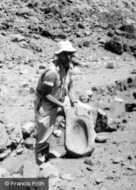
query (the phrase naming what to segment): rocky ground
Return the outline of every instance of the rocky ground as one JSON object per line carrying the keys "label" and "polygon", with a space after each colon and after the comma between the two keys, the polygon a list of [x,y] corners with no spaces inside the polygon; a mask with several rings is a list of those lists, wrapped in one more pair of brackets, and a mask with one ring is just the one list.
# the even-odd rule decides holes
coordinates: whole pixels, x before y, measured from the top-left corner
{"label": "rocky ground", "polygon": [[[136,129],[135,125],[136,121],[136,53],[136,2],[133,0],[128,1],[124,0],[96,0],[98,1],[88,0],[80,1],[66,0],[53,0],[49,1],[43,0],[40,1],[36,0],[1,0],[0,5],[0,92],[0,127],[1,131],[0,138],[0,177],[49,177],[50,185],[50,189],[56,189],[60,190],[71,189],[80,189],[87,190],[91,189],[100,190],[135,190],[136,182]],[[94,113],[94,119],[98,131],[100,135],[105,135],[109,138],[106,143],[96,143],[94,152],[90,157],[78,158],[63,158],[53,159],[40,167],[35,164],[34,153],[36,130],[34,122],[34,109],[33,105],[35,88],[40,75],[48,65],[49,61],[53,56],[58,40],[66,38],[71,40],[78,51],[73,61],[74,67],[74,80],[75,90],[78,98],[85,103],[97,109],[102,109],[105,114],[101,117],[100,121]],[[51,138],[51,147],[59,151],[64,150],[64,138],[65,124],[58,119],[54,133]],[[57,137],[55,131],[59,129],[62,132]],[[103,125],[102,131],[98,128]]]}

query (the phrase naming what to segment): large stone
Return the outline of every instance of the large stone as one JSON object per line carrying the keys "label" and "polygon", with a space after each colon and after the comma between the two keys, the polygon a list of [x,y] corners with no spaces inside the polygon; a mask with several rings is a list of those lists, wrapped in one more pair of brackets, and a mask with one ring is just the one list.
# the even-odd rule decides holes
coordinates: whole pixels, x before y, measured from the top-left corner
{"label": "large stone", "polygon": [[86,164],[92,166],[94,165],[91,159],[90,158],[86,158],[84,162]]}
{"label": "large stone", "polygon": [[123,47],[122,38],[118,36],[114,36],[112,39],[105,43],[105,49],[106,49],[114,53],[121,55],[122,54],[124,50]]}
{"label": "large stone", "polygon": [[7,156],[8,157],[11,152],[11,149],[8,149],[6,150],[0,154],[0,160],[4,160]]}
{"label": "large stone", "polygon": [[15,34],[17,35],[13,35],[11,38],[12,43],[13,42],[18,42],[27,40],[25,38],[25,37],[20,34]]}
{"label": "large stone", "polygon": [[129,170],[136,170],[136,166],[134,165],[130,165],[126,168]]}
{"label": "large stone", "polygon": [[74,181],[75,179],[74,175],[73,177],[72,174],[68,173],[64,173],[66,174],[62,174],[61,177],[62,179],[70,181]]}
{"label": "large stone", "polygon": [[133,112],[135,110],[136,106],[136,104],[134,103],[127,103],[126,102],[125,107],[126,112]]}
{"label": "large stone", "polygon": [[106,130],[108,121],[108,116],[107,118],[106,111],[105,113],[102,109],[98,109],[96,121],[95,130],[97,133],[100,132],[102,132]]}
{"label": "large stone", "polygon": [[58,177],[59,176],[59,172],[57,168],[48,162],[49,163],[45,163],[40,166],[40,170],[39,177],[45,178],[52,177]]}
{"label": "large stone", "polygon": [[85,47],[89,47],[90,46],[90,42],[86,40],[86,41],[83,42],[83,46]]}
{"label": "large stone", "polygon": [[114,118],[124,117],[125,113],[125,103],[123,102],[124,100],[120,98],[115,98],[112,102],[111,100],[110,110],[112,115],[114,115]]}
{"label": "large stone", "polygon": [[30,149],[34,149],[35,145],[35,138],[30,138],[32,137],[28,138],[24,141],[25,147],[26,145],[26,148]]}
{"label": "large stone", "polygon": [[4,165],[4,167],[10,174],[17,173],[21,173],[21,169],[19,168],[22,168],[22,164],[26,161],[21,159],[18,157],[14,155],[16,154],[13,155],[12,153],[10,156],[10,159],[6,159],[6,161]]}
{"label": "large stone", "polygon": [[26,161],[23,165],[23,177],[26,178],[37,178],[38,176],[39,170],[39,166],[35,163],[30,162],[32,161]]}
{"label": "large stone", "polygon": [[6,147],[11,145],[11,141],[6,131],[4,124],[0,123],[0,132],[1,130],[0,135],[0,153],[4,152],[4,151],[8,148]]}
{"label": "large stone", "polygon": [[136,50],[136,42],[135,41],[130,43],[129,42],[129,46],[131,50],[131,52],[135,52]]}
{"label": "large stone", "polygon": [[1,168],[0,166],[0,176],[1,178],[8,174],[8,172],[5,168]]}
{"label": "large stone", "polygon": [[51,12],[55,14],[55,12],[59,11],[58,10],[58,6],[55,4],[53,4],[49,6],[44,9],[45,13],[46,14],[52,13]]}
{"label": "large stone", "polygon": [[117,157],[113,159],[113,164],[118,164],[124,161],[124,158],[122,157]]}
{"label": "large stone", "polygon": [[18,154],[18,155],[22,153],[24,150],[24,149],[21,144],[19,144],[16,149],[16,154]]}
{"label": "large stone", "polygon": [[41,35],[45,37],[54,38],[54,35],[49,31],[47,31],[49,30],[43,27],[39,27],[39,31]]}
{"label": "large stone", "polygon": [[124,36],[129,39],[135,39],[136,38],[136,34],[134,25],[124,25],[119,28],[119,29],[124,32]]}
{"label": "large stone", "polygon": [[11,124],[8,124],[4,127],[6,127],[7,134],[8,134],[10,139],[13,145],[14,144],[16,146],[18,144],[22,141],[22,134],[21,129],[19,123],[15,124],[9,123]]}
{"label": "large stone", "polygon": [[30,49],[31,47],[34,51],[38,52],[42,52],[42,48],[35,43],[36,42],[33,42],[29,43]]}
{"label": "large stone", "polygon": [[28,8],[28,7],[25,7],[18,9],[18,12],[16,14],[20,16],[26,16],[24,17],[28,16],[32,16],[33,15],[32,11],[33,10]]}
{"label": "large stone", "polygon": [[107,129],[105,130],[110,132],[111,131],[116,131],[117,129],[117,121],[109,117],[108,118]]}
{"label": "large stone", "polygon": [[98,109],[96,121],[95,128],[95,130],[97,133],[102,132],[109,132],[116,131],[117,129],[117,124],[115,120],[107,116],[106,111],[105,113],[102,109]]}
{"label": "large stone", "polygon": [[91,99],[93,95],[93,92],[88,90],[86,90],[86,91],[80,94],[79,96],[79,100],[84,103],[88,103]]}
{"label": "large stone", "polygon": [[35,123],[33,122],[27,122],[29,123],[25,123],[22,127],[21,125],[21,128],[24,138],[30,136],[30,134],[34,131],[35,127]]}

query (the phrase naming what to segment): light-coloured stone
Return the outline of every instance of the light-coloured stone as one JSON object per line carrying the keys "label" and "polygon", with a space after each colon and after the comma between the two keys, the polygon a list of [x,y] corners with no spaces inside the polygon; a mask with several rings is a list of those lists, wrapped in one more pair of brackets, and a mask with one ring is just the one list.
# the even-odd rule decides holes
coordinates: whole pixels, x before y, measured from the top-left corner
{"label": "light-coloured stone", "polygon": [[10,139],[12,143],[16,144],[20,144],[18,143],[21,142],[22,138],[22,134],[20,126],[20,124],[18,123],[16,124],[10,123],[5,126],[6,128],[7,134],[8,134]]}
{"label": "light-coloured stone", "polygon": [[39,170],[39,166],[35,163],[30,162],[32,161],[26,161],[23,166],[23,177],[26,178],[37,178],[38,176]]}
{"label": "light-coloured stone", "polygon": [[0,134],[0,150],[1,154],[5,149],[6,151],[8,144],[10,146],[11,145],[11,141],[6,131],[5,126],[5,125],[0,123],[0,131],[1,129]]}
{"label": "light-coloured stone", "polygon": [[0,160],[2,160],[8,156],[11,152],[11,151],[12,150],[8,149],[6,150],[2,153],[0,155]]}
{"label": "light-coloured stone", "polygon": [[35,145],[35,138],[30,137],[28,138],[24,141],[25,146],[29,149],[34,149]]}
{"label": "light-coloured stone", "polygon": [[59,172],[57,168],[50,163],[48,162],[49,163],[45,163],[40,166],[40,170],[39,177],[47,178],[50,177],[58,177],[59,176]]}
{"label": "light-coloured stone", "polygon": [[35,127],[35,123],[33,122],[27,122],[29,123],[25,123],[22,127],[21,125],[21,128],[23,135],[29,135],[34,131]]}
{"label": "light-coloured stone", "polygon": [[11,38],[11,41],[16,42],[25,41],[25,37],[20,34],[15,34],[17,35],[13,35]]}
{"label": "light-coloured stone", "polygon": [[8,171],[4,168],[0,167],[0,177],[3,177],[8,174]]}
{"label": "light-coloured stone", "polygon": [[61,137],[62,135],[62,131],[60,130],[54,130],[53,134],[57,137]]}
{"label": "light-coloured stone", "polygon": [[129,170],[136,170],[136,166],[132,165],[130,165],[126,168]]}
{"label": "light-coloured stone", "polygon": [[116,164],[120,163],[124,161],[124,158],[122,157],[115,157],[117,158],[113,159],[113,163]]}
{"label": "light-coloured stone", "polygon": [[124,103],[124,100],[122,98],[115,96],[114,99],[115,101],[120,103]]}
{"label": "light-coloured stone", "polygon": [[65,180],[71,181],[75,180],[75,177],[72,176],[72,174],[66,173],[64,174],[63,175],[62,173],[61,178]]}

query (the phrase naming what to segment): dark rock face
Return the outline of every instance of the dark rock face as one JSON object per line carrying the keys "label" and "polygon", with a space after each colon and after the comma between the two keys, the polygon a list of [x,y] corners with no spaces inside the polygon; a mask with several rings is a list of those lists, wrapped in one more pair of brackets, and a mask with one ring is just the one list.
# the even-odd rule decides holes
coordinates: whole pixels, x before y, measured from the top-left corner
{"label": "dark rock face", "polygon": [[121,37],[117,36],[114,36],[112,39],[105,44],[105,49],[106,49],[113,52],[114,53],[116,53],[120,55],[122,54],[124,50],[123,49],[123,45]]}
{"label": "dark rock face", "polygon": [[124,36],[129,39],[136,39],[136,35],[135,28],[133,25],[124,25],[119,28],[123,33]]}
{"label": "dark rock face", "polygon": [[95,131],[98,133],[103,132],[112,132],[117,130],[117,126],[116,121],[115,121],[107,116],[105,112],[103,110],[99,109],[97,115],[95,127]]}
{"label": "dark rock face", "polygon": [[134,103],[126,103],[125,106],[126,112],[133,112],[136,108],[136,104]]}
{"label": "dark rock face", "polygon": [[98,133],[101,132],[106,131],[108,119],[106,115],[103,115],[98,112],[98,113],[96,121],[95,131]]}
{"label": "dark rock face", "polygon": [[105,44],[105,49],[106,49],[112,52],[120,55],[124,52],[128,52],[128,53],[133,55],[134,56],[135,56],[136,50],[136,45],[135,41],[136,37],[136,30],[134,26],[132,25],[124,25],[122,24],[121,26],[116,28],[115,26],[114,29],[111,29],[111,27],[107,33],[107,37],[108,36],[112,38],[107,42]]}

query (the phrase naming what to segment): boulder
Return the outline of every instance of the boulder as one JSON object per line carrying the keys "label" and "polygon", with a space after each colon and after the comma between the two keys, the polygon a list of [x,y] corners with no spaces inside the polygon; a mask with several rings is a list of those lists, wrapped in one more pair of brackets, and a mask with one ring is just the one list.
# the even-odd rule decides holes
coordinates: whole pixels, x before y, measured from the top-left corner
{"label": "boulder", "polygon": [[75,179],[74,175],[73,177],[72,174],[68,173],[65,173],[61,175],[61,177],[63,180],[74,181]]}
{"label": "boulder", "polygon": [[20,8],[16,14],[20,16],[26,17],[27,18],[29,16],[33,16],[33,14],[32,9],[30,9],[27,7],[24,7]]}
{"label": "boulder", "polygon": [[8,157],[11,152],[11,149],[8,149],[6,150],[0,154],[0,161],[4,160],[7,156]]}
{"label": "boulder", "polygon": [[107,128],[106,131],[113,132],[111,131],[116,131],[117,130],[117,126],[118,124],[116,120],[109,117],[108,118]]}
{"label": "boulder", "polygon": [[106,68],[111,69],[115,68],[114,67],[114,63],[112,62],[108,62],[106,66]]}
{"label": "boulder", "polygon": [[30,138],[32,137],[28,138],[24,141],[25,147],[26,145],[26,148],[30,149],[34,149],[35,145],[35,138]]}
{"label": "boulder", "polygon": [[126,168],[129,170],[131,170],[136,171],[136,166],[134,165],[130,165]]}
{"label": "boulder", "polygon": [[24,148],[20,145],[22,144],[19,144],[16,149],[16,153],[17,155],[21,154],[24,150]]}
{"label": "boulder", "polygon": [[25,37],[20,34],[16,34],[15,36],[14,34],[11,38],[12,43],[13,42],[17,42],[26,41]]}
{"label": "boulder", "polygon": [[11,123],[9,124],[8,124],[4,127],[6,127],[6,131],[9,136],[10,139],[13,145],[15,146],[21,142],[22,140],[22,134],[21,129],[19,123],[15,124]]}
{"label": "boulder", "polygon": [[79,23],[77,24],[78,28],[84,29],[86,27],[82,24],[84,23]]}
{"label": "boulder", "polygon": [[116,36],[114,35],[112,39],[105,43],[105,49],[117,54],[121,55],[123,52],[124,51],[123,46],[122,38],[118,36]]}
{"label": "boulder", "polygon": [[57,129],[53,131],[53,133],[57,138],[58,136],[58,138],[62,136],[62,131],[59,129]]}
{"label": "boulder", "polygon": [[58,177],[59,176],[59,172],[57,168],[51,164],[49,163],[45,163],[41,165],[40,168],[39,177],[45,178],[52,177]]}
{"label": "boulder", "polygon": [[136,107],[136,103],[125,103],[125,108],[126,112],[133,112]]}
{"label": "boulder", "polygon": [[124,161],[124,158],[122,157],[117,157],[113,159],[113,164],[118,164]]}
{"label": "boulder", "polygon": [[84,47],[89,47],[90,46],[90,42],[88,41],[84,41],[83,44]]}
{"label": "boulder", "polygon": [[22,159],[23,162],[20,161],[22,160],[18,157],[14,155],[16,154],[12,155],[14,154],[11,154],[10,159],[6,159],[6,161],[5,170],[6,168],[11,175],[14,173],[18,174],[17,173],[19,174],[20,172],[22,174],[21,170],[22,166],[22,162],[23,164],[25,160],[23,161]]}
{"label": "boulder", "polygon": [[122,25],[119,29],[123,32],[125,37],[129,39],[135,39],[136,38],[136,34],[134,25]]}
{"label": "boulder", "polygon": [[136,52],[136,42],[135,41],[130,43],[129,44],[129,45],[131,52]]}
{"label": "boulder", "polygon": [[29,137],[31,134],[35,129],[35,123],[33,122],[29,122],[25,123],[22,127],[21,125],[21,128],[23,135],[24,138]]}
{"label": "boulder", "polygon": [[98,109],[96,121],[95,130],[97,133],[102,132],[106,130],[108,121],[108,116],[107,118],[106,111],[105,113],[102,109]]}
{"label": "boulder", "polygon": [[0,176],[1,178],[8,174],[8,171],[4,168],[0,167]]}
{"label": "boulder", "polygon": [[92,166],[94,166],[94,164],[90,158],[86,158],[84,162],[86,164]]}
{"label": "boulder", "polygon": [[106,111],[105,113],[102,109],[98,109],[96,121],[95,128],[95,130],[97,133],[102,132],[109,132],[116,131],[117,129],[117,124],[115,120],[107,116]]}
{"label": "boulder", "polygon": [[91,99],[93,95],[93,92],[89,90],[86,90],[85,92],[79,95],[79,100],[84,103],[88,103]]}
{"label": "boulder", "polygon": [[35,43],[36,42],[33,42],[29,43],[30,49],[31,47],[34,51],[38,52],[42,52],[42,48]]}
{"label": "boulder", "polygon": [[49,30],[45,28],[40,26],[39,29],[39,31],[41,35],[42,36],[50,38],[54,38],[54,35],[49,31],[47,31]]}
{"label": "boulder", "polygon": [[0,136],[0,153],[2,153],[8,148],[6,147],[11,145],[11,141],[6,131],[5,126],[4,124],[0,123],[0,131],[1,129]]}
{"label": "boulder", "polygon": [[32,161],[26,161],[23,165],[23,177],[26,178],[37,178],[38,176],[39,170],[39,166],[35,163],[30,162]]}

